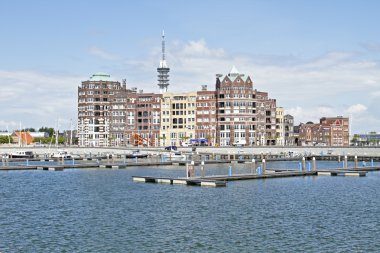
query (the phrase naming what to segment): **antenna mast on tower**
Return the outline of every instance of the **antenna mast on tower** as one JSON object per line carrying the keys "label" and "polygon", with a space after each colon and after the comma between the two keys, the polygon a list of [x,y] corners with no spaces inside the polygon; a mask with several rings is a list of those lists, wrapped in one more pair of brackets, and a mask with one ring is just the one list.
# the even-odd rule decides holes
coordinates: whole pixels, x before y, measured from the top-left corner
{"label": "antenna mast on tower", "polygon": [[167,89],[169,85],[169,73],[170,69],[167,65],[165,57],[165,38],[164,29],[162,32],[162,57],[160,61],[159,66],[157,69],[158,73],[158,85],[160,89],[160,93],[164,93],[167,92]]}

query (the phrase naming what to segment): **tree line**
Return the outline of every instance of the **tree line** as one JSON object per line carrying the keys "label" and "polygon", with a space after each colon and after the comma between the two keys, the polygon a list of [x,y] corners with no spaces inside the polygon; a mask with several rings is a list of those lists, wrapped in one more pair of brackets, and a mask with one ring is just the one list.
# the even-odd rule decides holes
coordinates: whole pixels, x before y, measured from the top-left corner
{"label": "tree line", "polygon": [[[49,143],[55,144],[56,140],[55,133],[55,129],[50,127],[42,127],[37,130],[34,128],[25,128],[20,131],[23,132],[44,132],[48,133],[48,137],[39,137],[33,138],[33,142],[35,143],[46,144],[51,144]],[[5,144],[10,142],[11,143],[13,142],[13,138],[10,136],[0,136],[0,143]],[[58,144],[63,144],[68,142],[68,140],[66,140],[64,136],[59,136],[58,139]],[[77,144],[77,138],[73,138],[73,144]],[[17,130],[15,131],[19,131],[21,130]]]}

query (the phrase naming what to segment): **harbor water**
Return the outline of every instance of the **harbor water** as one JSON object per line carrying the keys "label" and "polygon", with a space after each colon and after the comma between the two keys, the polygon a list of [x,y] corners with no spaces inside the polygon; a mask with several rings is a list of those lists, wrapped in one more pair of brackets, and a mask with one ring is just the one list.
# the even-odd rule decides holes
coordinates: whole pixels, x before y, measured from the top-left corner
{"label": "harbor water", "polygon": [[[117,170],[105,169],[69,169],[59,172],[37,171],[22,171],[0,172],[0,252],[183,252],[377,252],[380,248],[380,172],[369,172],[366,177],[345,177],[315,176],[229,182],[226,187],[216,188],[140,183],[133,183],[131,176],[162,176],[181,177],[185,175],[185,166],[171,166],[150,168],[132,167]],[[228,174],[229,164],[206,165],[206,175]],[[248,173],[250,169],[249,164],[233,164],[232,173]],[[268,168],[297,168],[297,163],[268,163]],[[319,167],[342,167],[336,162],[318,162]]]}

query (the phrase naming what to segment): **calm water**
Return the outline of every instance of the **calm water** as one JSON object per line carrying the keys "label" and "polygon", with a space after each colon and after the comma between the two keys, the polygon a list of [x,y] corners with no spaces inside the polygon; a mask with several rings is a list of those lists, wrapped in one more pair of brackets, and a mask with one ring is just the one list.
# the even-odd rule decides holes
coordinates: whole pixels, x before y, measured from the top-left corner
{"label": "calm water", "polygon": [[[132,183],[131,175],[184,176],[185,167],[175,168],[140,168],[136,167],[123,170],[68,170],[61,172],[35,171],[0,172],[0,252],[378,252],[380,248],[380,172],[369,173],[366,177],[307,177],[231,182],[224,188],[210,188],[138,183]],[[208,174],[227,174],[228,164],[221,167],[208,165],[206,169]],[[267,167],[298,167],[297,163],[275,163]],[[235,172],[249,172],[249,165],[233,165]],[[325,162],[318,165],[329,167],[339,166],[336,162],[330,163]]]}

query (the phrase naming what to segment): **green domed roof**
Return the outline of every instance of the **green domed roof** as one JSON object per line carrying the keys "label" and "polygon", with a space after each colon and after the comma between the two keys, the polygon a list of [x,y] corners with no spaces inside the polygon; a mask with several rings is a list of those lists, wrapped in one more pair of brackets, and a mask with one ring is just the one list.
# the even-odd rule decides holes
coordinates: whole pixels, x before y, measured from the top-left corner
{"label": "green domed roof", "polygon": [[115,81],[113,80],[112,80],[110,75],[106,73],[102,72],[98,72],[94,74],[90,77],[90,81]]}

